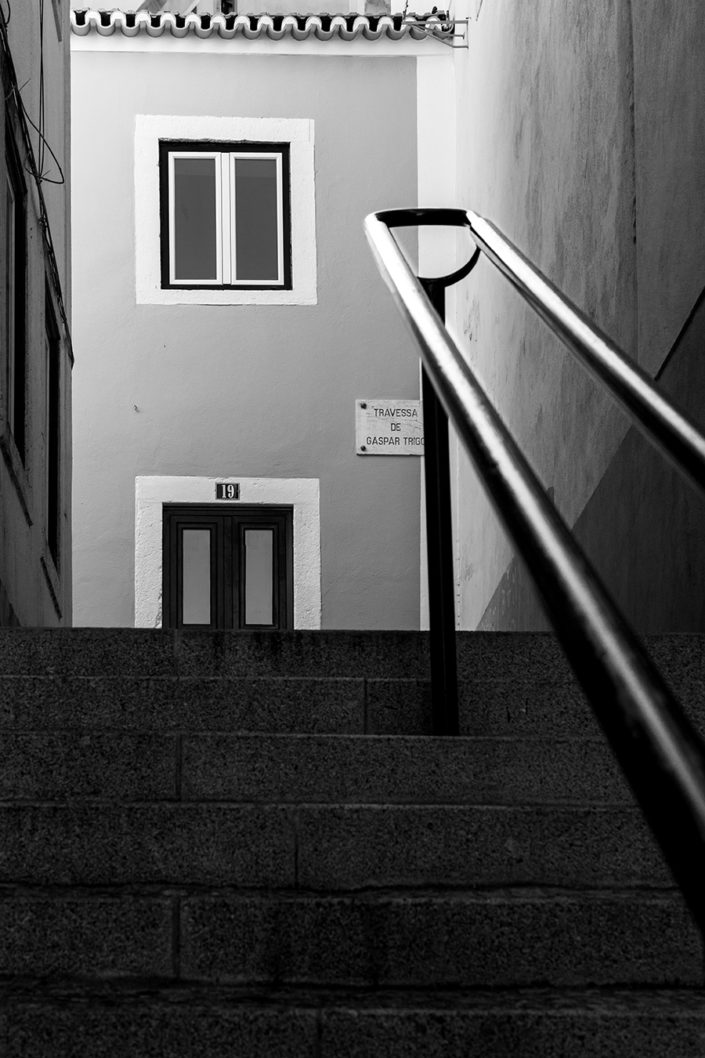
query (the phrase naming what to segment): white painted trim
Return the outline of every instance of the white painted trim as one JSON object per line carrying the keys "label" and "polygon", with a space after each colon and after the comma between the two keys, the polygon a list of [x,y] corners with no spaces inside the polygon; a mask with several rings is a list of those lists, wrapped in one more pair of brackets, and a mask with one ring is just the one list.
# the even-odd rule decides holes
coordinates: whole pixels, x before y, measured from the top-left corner
{"label": "white painted trim", "polygon": [[169,273],[170,283],[190,281],[186,279],[177,279],[175,274],[176,242],[175,232],[176,228],[175,214],[176,210],[175,161],[182,158],[209,159],[214,162],[213,173],[215,188],[215,196],[216,216],[215,220],[216,234],[216,277],[211,280],[199,280],[195,282],[218,285],[224,283],[223,270],[223,204],[221,165],[221,155],[217,152],[199,152],[175,151],[168,154],[169,209]]}
{"label": "white painted trim", "polygon": [[390,59],[435,55],[452,55],[452,48],[431,36],[417,41],[410,37],[398,40],[368,40],[361,38],[351,41],[336,39],[324,41],[311,37],[304,40],[297,40],[288,35],[281,40],[275,41],[263,35],[251,40],[243,37],[227,40],[213,34],[205,38],[184,37],[178,38],[166,33],[157,38],[141,33],[134,36],[126,36],[118,32],[104,36],[92,31],[83,37],[71,33],[71,50],[75,52],[148,52],[152,54],[177,53],[211,53],[232,56],[255,55],[284,55]]}
{"label": "white painted trim", "polygon": [[[137,115],[135,119],[135,239],[136,299],[138,304],[265,305],[311,305],[317,303],[317,274],[314,167],[314,123],[312,119],[248,118],[204,116]],[[284,290],[275,288],[256,290],[244,288],[221,290],[208,289],[186,290],[161,288],[159,179],[159,139],[220,141],[281,142],[290,144],[290,169],[292,289]]]}
{"label": "white painted trim", "polygon": [[293,506],[294,594],[294,627],[298,629],[317,629],[321,627],[320,487],[318,479],[286,479],[264,478],[167,476],[140,476],[135,478],[135,627],[161,628],[162,620],[162,508],[164,503],[215,504],[215,481],[239,483],[241,504],[277,504]]}

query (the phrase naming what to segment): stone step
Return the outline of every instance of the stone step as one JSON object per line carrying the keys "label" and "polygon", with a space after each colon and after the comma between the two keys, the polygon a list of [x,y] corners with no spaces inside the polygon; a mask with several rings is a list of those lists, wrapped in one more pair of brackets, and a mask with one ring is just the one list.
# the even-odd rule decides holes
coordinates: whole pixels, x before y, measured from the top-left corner
{"label": "stone step", "polygon": [[88,1006],[84,996],[66,998],[46,996],[36,987],[30,1001],[13,996],[4,1002],[0,1022],[4,1035],[3,1058],[209,1058],[476,1058],[702,1058],[705,1035],[705,1001],[701,994],[685,990],[643,990],[637,993],[607,990],[552,993],[545,990],[458,994],[360,993],[326,994],[279,991],[267,996],[240,995],[211,988],[204,990],[163,991],[155,995],[92,995]]}
{"label": "stone step", "polygon": [[630,985],[696,985],[702,983],[702,952],[699,935],[677,897],[636,892],[563,894],[509,890],[501,892],[407,896],[246,898],[213,896],[187,897],[181,904],[180,971],[183,979],[237,983],[383,987],[518,987],[542,984],[563,987]]}
{"label": "stone step", "polygon": [[[396,734],[432,735],[431,690],[429,681],[418,679],[239,677],[152,677],[0,676],[0,730],[52,730],[77,729],[225,731],[263,733]],[[476,736],[570,736],[601,737],[600,728],[574,684],[543,681],[514,687],[498,680],[485,682],[459,681],[459,717],[461,734]],[[705,698],[694,693],[682,702],[695,721],[705,728]]]}
{"label": "stone step", "polygon": [[[423,633],[389,632],[188,633],[126,629],[45,630],[0,629],[0,726],[60,726],[168,727],[228,730],[430,733],[431,728],[427,637]],[[553,636],[541,633],[459,633],[457,637],[462,730],[469,734],[516,733],[596,733],[596,727]],[[647,637],[655,659],[698,722],[705,722],[705,639],[694,634]]]}
{"label": "stone step", "polygon": [[0,898],[0,977],[53,979],[56,987],[85,980],[132,983],[174,980],[204,984],[387,989],[570,987],[695,987],[702,984],[701,941],[679,898],[671,894],[635,891],[575,893],[517,889],[414,895],[396,892],[343,896],[156,893],[61,892],[56,891],[32,895],[10,891]]}
{"label": "stone step", "polygon": [[538,803],[631,803],[631,796],[603,740],[576,738],[442,738],[410,736],[217,734],[85,730],[81,731],[6,731],[0,743],[0,801],[48,801],[77,800],[136,801],[169,800],[281,803],[316,802],[330,803],[495,804]]}
{"label": "stone step", "polygon": [[[100,675],[233,677],[284,676],[426,679],[429,673],[428,637],[426,633],[391,631],[201,632],[115,628],[105,629],[32,629],[6,628],[0,629],[0,673],[7,675]],[[543,679],[556,683],[570,678],[568,666],[555,636],[549,633],[499,632],[458,632],[456,637],[459,675],[461,679],[525,683]],[[645,636],[645,643],[667,678],[687,677],[701,686],[705,670],[704,635],[674,633]]]}
{"label": "stone step", "polygon": [[0,806],[0,886],[204,886],[329,891],[358,891],[394,887],[411,889],[524,885],[580,888],[669,887],[672,881],[637,810],[629,807],[436,807],[355,805],[343,806],[300,805],[296,806],[166,804],[113,807],[104,805]]}

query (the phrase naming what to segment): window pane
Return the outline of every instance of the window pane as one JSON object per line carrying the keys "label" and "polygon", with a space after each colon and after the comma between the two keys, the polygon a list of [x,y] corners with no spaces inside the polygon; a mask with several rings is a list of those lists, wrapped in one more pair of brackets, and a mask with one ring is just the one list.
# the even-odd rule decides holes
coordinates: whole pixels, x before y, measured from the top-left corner
{"label": "window pane", "polygon": [[245,545],[245,625],[273,625],[273,531],[269,529],[248,529],[244,531]]}
{"label": "window pane", "polygon": [[216,158],[188,158],[174,157],[173,194],[174,245],[173,250],[174,276],[177,281],[206,280],[218,280],[217,247]]}
{"label": "window pane", "polygon": [[211,534],[210,529],[183,529],[182,535],[182,624],[210,625],[211,621],[211,550],[210,546]]}
{"label": "window pane", "polygon": [[16,245],[15,224],[16,220],[14,191],[8,175],[6,187],[6,241],[5,248],[6,270],[6,280],[5,303],[6,307],[5,326],[5,345],[8,357],[8,386],[11,398],[8,402],[9,429],[14,432],[15,424],[14,404],[15,364],[15,299]]}
{"label": "window pane", "polygon": [[279,279],[277,164],[277,159],[237,158],[235,162],[235,205],[236,261],[237,281],[275,281]]}

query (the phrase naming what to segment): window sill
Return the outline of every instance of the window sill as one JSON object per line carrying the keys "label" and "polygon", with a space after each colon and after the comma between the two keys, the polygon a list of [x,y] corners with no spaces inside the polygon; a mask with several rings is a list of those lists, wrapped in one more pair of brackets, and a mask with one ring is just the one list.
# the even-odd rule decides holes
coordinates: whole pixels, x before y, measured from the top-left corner
{"label": "window sill", "polygon": [[156,288],[150,290],[138,289],[136,298],[137,304],[230,306],[265,305],[315,305],[317,301],[315,286],[313,290],[299,289],[256,289]]}

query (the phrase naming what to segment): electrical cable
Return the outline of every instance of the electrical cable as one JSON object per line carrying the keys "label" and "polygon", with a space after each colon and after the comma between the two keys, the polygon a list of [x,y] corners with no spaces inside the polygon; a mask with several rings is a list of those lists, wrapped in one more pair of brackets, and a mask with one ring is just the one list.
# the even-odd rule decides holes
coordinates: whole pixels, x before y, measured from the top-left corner
{"label": "electrical cable", "polygon": [[[38,205],[38,224],[45,246],[45,262],[57,300],[59,311],[64,327],[64,335],[70,360],[73,364],[73,353],[70,327],[63,296],[62,285],[42,185],[42,178],[38,169],[29,128],[30,124],[38,134],[56,163],[61,179],[56,181],[44,176],[46,182],[57,183],[65,183],[65,178],[59,162],[44,135],[30,117],[21,95],[11,49],[7,33],[7,21],[3,12],[0,8],[0,77],[2,81],[5,100],[12,106],[13,99],[15,115],[24,144],[26,158],[37,189]],[[27,81],[22,87],[26,87]]]}
{"label": "electrical cable", "polygon": [[[22,89],[28,84],[29,80],[24,83],[18,90],[17,95],[26,119],[39,137],[38,148],[38,158],[35,166],[30,170],[35,180],[61,186],[66,182],[62,166],[45,135],[46,119],[44,62],[44,22],[45,0],[40,0],[39,12],[40,34],[39,106],[38,125],[34,122],[21,96]],[[50,177],[45,169],[46,154],[47,150],[53,160],[59,175],[58,179]]]}
{"label": "electrical cable", "polygon": [[44,136],[45,120],[44,75],[44,4],[45,0],[40,0],[39,5],[40,56],[39,85],[39,114],[38,121],[39,125],[38,132],[40,138],[38,156],[38,168],[41,178],[44,173],[45,147],[45,140]]}

